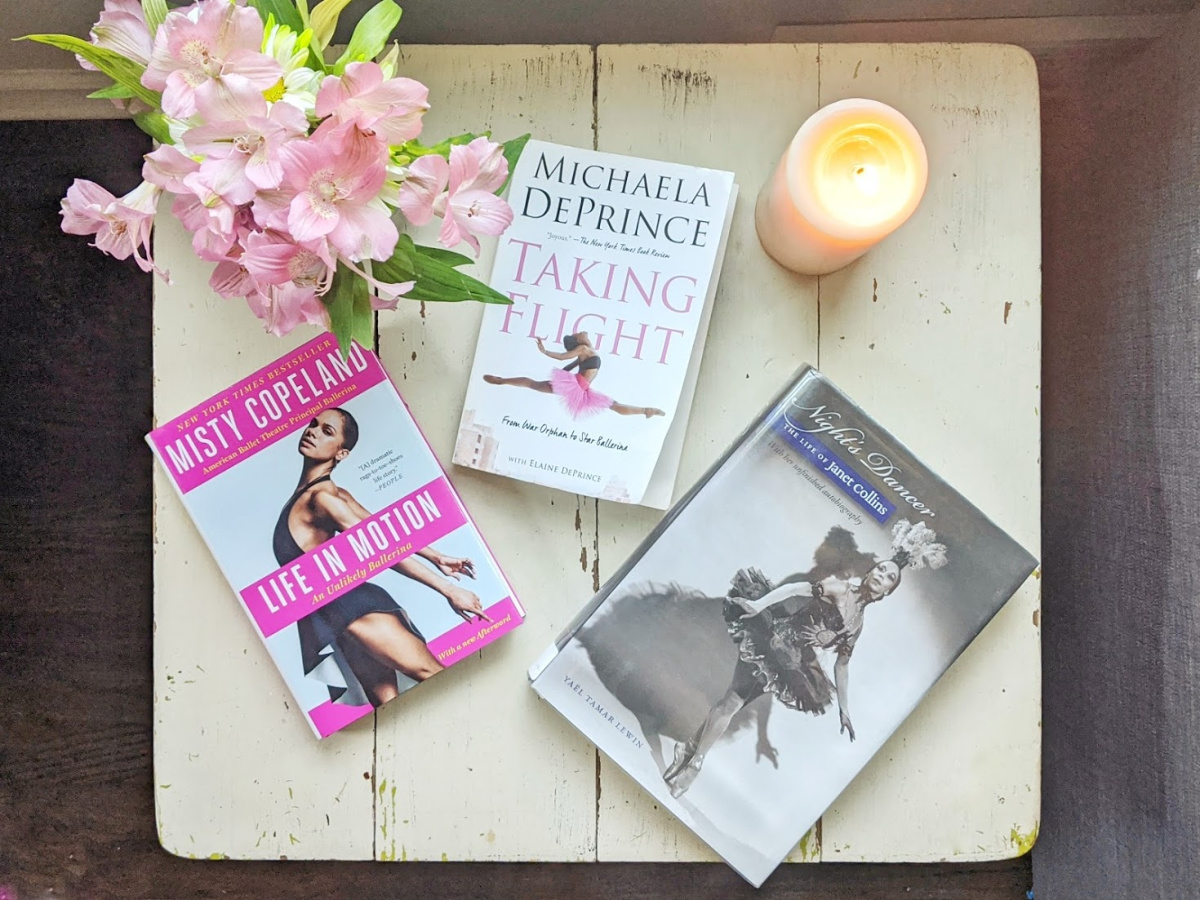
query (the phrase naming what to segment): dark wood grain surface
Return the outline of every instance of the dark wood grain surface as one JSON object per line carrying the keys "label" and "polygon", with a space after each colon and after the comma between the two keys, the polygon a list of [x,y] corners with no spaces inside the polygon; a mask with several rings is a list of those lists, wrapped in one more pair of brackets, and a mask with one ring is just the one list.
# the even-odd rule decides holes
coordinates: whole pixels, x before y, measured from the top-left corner
{"label": "dark wood grain surface", "polygon": [[[970,865],[784,865],[757,894],[724,866],[697,864],[435,864],[196,862],[171,857],[157,846],[152,791],[151,457],[141,438],[151,423],[151,281],[130,263],[116,263],[58,229],[57,203],[74,177],[88,177],[120,192],[136,184],[145,138],[127,122],[110,122],[0,123],[0,314],[6,339],[0,354],[5,394],[0,430],[7,472],[0,482],[0,585],[0,897],[177,898],[357,897],[645,897],[936,898],[972,900],[1023,900],[1032,883],[1030,858]],[[1042,62],[1044,120],[1061,116],[1087,94],[1097,54],[1073,51]],[[1054,163],[1072,154],[1047,144],[1045,178],[1055,180],[1055,203],[1046,207],[1045,256],[1050,267],[1073,251],[1054,242],[1064,231],[1052,218],[1071,215],[1063,190],[1084,188],[1056,174]],[[1046,366],[1054,365],[1056,335],[1046,334]],[[1052,140],[1071,141],[1064,129],[1046,130]]]}

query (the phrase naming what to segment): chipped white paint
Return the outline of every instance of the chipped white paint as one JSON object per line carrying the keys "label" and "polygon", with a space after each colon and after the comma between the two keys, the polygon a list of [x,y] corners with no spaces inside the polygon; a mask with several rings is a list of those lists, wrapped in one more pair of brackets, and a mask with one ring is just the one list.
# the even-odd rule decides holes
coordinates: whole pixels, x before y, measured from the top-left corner
{"label": "chipped white paint", "polygon": [[[1035,553],[1039,539],[1038,394],[1040,325],[1037,88],[1032,63],[1023,52],[999,46],[903,45],[603,46],[596,61],[596,141],[598,148],[733,169],[742,188],[680,472],[680,485],[696,477],[801,362],[813,361]],[[505,640],[341,735],[316,743],[286,701],[285,688],[174,497],[156,495],[156,792],[163,843],[175,853],[249,858],[520,859],[699,859],[713,856],[616,769],[571,732],[525,688],[524,667],[658,519],[655,512],[588,500],[455,468],[452,476],[530,612],[529,624]],[[999,616],[823,820],[822,847],[811,837],[797,858],[872,860],[984,859],[1012,855],[1037,826],[1040,732],[1036,582],[1031,582]],[[769,262],[753,237],[753,197],[794,130],[819,104],[858,94],[900,107],[921,131],[930,154],[930,189],[910,223],[849,268],[818,281],[788,274]],[[522,133],[584,146],[593,145],[592,52],[589,48],[421,47],[407,50],[406,71],[432,86],[431,134],[489,125],[500,138]],[[177,287],[155,286],[156,415],[171,416],[284,351],[284,345],[260,334],[246,309],[214,298],[179,226],[163,219],[157,240],[159,256],[176,274]],[[380,353],[442,460],[449,457],[481,310],[463,304],[381,316]]]}

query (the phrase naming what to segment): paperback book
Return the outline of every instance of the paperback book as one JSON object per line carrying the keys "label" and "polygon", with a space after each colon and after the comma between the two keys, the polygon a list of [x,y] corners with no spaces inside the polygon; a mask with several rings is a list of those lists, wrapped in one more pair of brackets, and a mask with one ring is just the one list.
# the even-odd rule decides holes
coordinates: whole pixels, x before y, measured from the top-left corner
{"label": "paperback book", "polygon": [[1035,569],[1034,558],[821,375],[807,366],[702,479],[670,512],[529,672],[534,689],[751,883],[759,886],[918,704],[920,699]]}
{"label": "paperback book", "polygon": [[519,626],[526,614],[376,355],[354,343],[345,359],[328,333],[287,354],[149,433],[148,441],[317,737],[324,738]]}
{"label": "paperback book", "polygon": [[511,306],[489,306],[484,314],[454,456],[457,464],[589,496],[665,509],[670,503],[736,193],[732,173],[530,141],[515,168],[508,198],[516,216],[498,245],[490,285],[511,298]]}

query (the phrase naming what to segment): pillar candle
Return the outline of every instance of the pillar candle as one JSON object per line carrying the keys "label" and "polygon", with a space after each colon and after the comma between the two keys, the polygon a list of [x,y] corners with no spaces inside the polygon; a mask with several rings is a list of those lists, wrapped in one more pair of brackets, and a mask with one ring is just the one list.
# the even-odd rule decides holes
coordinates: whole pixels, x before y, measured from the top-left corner
{"label": "pillar candle", "polygon": [[907,118],[888,105],[868,99],[846,99],[824,106],[803,124],[759,196],[755,213],[757,233],[766,252],[784,267],[803,274],[826,274],[847,265],[906,221],[920,202],[927,181],[927,157],[921,138]]}

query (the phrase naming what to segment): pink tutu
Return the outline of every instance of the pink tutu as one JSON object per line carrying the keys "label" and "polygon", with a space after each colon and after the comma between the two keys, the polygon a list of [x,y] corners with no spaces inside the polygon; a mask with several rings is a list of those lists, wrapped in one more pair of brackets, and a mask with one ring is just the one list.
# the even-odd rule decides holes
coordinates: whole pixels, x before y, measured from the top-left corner
{"label": "pink tutu", "polygon": [[556,368],[551,370],[550,380],[552,389],[562,402],[564,406],[573,418],[584,417],[613,406],[613,399],[592,388],[589,381],[585,377],[560,369]]}

